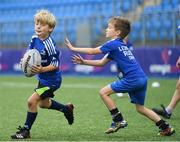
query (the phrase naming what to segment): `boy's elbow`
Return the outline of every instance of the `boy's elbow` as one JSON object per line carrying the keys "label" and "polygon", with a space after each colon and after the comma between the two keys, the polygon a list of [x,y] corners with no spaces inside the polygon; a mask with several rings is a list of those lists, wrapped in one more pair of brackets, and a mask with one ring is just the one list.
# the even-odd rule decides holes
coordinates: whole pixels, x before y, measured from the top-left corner
{"label": "boy's elbow", "polygon": [[99,64],[99,67],[103,67],[105,65],[103,64]]}
{"label": "boy's elbow", "polygon": [[100,67],[104,66],[105,63],[104,62],[100,62],[99,65]]}

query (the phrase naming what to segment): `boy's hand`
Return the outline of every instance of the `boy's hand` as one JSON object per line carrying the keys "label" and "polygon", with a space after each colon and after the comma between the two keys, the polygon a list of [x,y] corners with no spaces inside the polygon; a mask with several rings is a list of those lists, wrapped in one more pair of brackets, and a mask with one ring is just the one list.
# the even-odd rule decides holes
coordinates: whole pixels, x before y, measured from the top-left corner
{"label": "boy's hand", "polygon": [[39,65],[35,65],[33,66],[32,66],[31,70],[33,74],[37,74],[42,72],[43,68],[43,67]]}
{"label": "boy's hand", "polygon": [[77,64],[84,64],[84,60],[79,54],[77,55],[73,55],[72,57],[72,61]]}
{"label": "boy's hand", "polygon": [[74,47],[72,45],[67,37],[65,39],[65,43],[67,47],[71,50],[73,50]]}
{"label": "boy's hand", "polygon": [[176,67],[180,69],[180,57],[179,57],[176,63]]}

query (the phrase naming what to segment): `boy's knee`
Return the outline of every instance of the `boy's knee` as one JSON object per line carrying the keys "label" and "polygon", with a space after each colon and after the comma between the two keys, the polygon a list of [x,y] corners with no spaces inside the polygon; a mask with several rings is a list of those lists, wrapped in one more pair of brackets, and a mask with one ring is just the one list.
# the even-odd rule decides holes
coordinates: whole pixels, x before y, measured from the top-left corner
{"label": "boy's knee", "polygon": [[113,92],[114,94],[114,92],[109,85],[107,86],[106,86],[100,89],[99,94],[101,97],[105,97],[110,96]]}
{"label": "boy's knee", "polygon": [[136,110],[137,112],[142,114],[144,111],[144,107],[136,107]]}
{"label": "boy's knee", "polygon": [[37,105],[37,101],[32,99],[28,99],[27,104],[28,104],[28,108],[36,107]]}
{"label": "boy's knee", "polygon": [[108,94],[107,95],[103,89],[102,88],[99,92],[99,94],[101,97],[105,96],[109,95]]}
{"label": "boy's knee", "polygon": [[99,92],[99,95],[102,96],[103,94],[102,88]]}
{"label": "boy's knee", "polygon": [[28,108],[30,108],[34,106],[35,106],[35,104],[32,100],[28,100],[27,102],[28,106]]}
{"label": "boy's knee", "polygon": [[136,110],[139,114],[140,113],[143,111],[139,108],[136,108]]}

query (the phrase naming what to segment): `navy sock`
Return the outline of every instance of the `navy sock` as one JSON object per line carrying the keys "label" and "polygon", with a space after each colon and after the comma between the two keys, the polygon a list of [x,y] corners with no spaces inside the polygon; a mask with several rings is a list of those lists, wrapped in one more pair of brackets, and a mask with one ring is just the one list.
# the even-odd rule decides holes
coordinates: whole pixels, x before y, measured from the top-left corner
{"label": "navy sock", "polygon": [[169,126],[169,124],[165,121],[162,119],[156,123],[156,126],[160,127],[159,128],[159,129],[164,130],[168,128]]}
{"label": "navy sock", "polygon": [[116,108],[111,110],[110,111],[111,115],[114,115],[118,113],[119,112],[118,108]]}
{"label": "navy sock", "polygon": [[112,116],[112,118],[114,122],[118,122],[123,121],[123,117],[121,113],[122,112],[118,112],[120,111],[116,108],[112,110],[110,110],[110,112]]}
{"label": "navy sock", "polygon": [[66,106],[60,103],[55,101],[56,100],[51,100],[51,106],[47,109],[52,109],[57,110],[62,112],[66,112],[67,110]]}
{"label": "navy sock", "polygon": [[37,114],[38,113],[31,112],[27,112],[26,122],[25,122],[24,126],[25,128],[30,130],[36,118]]}

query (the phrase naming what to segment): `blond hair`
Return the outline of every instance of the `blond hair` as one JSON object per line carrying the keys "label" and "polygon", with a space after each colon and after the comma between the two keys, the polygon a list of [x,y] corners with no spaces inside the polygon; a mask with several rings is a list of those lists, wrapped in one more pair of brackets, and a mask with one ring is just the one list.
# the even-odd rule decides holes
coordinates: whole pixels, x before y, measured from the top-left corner
{"label": "blond hair", "polygon": [[43,23],[44,24],[48,24],[50,28],[54,28],[56,24],[56,19],[54,15],[49,11],[44,9],[40,9],[42,10],[38,10],[34,16],[34,21],[37,22],[37,21]]}

